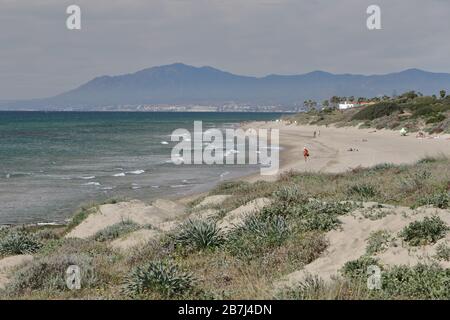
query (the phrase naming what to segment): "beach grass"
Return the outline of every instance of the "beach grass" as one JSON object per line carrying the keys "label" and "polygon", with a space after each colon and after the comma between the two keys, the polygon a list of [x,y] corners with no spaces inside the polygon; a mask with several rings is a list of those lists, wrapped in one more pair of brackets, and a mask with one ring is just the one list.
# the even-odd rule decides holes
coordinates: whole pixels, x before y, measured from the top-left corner
{"label": "beach grass", "polygon": [[[326,284],[315,278],[311,278],[293,288],[280,292],[274,290],[274,282],[312,262],[327,250],[328,243],[325,234],[331,230],[340,230],[339,218],[347,214],[363,200],[409,207],[417,206],[418,199],[435,199],[437,192],[446,192],[450,181],[450,160],[442,156],[431,159],[424,159],[412,165],[381,164],[370,168],[360,168],[339,174],[290,171],[281,175],[275,182],[226,182],[211,190],[209,195],[226,194],[232,195],[220,207],[225,213],[256,198],[269,197],[274,201],[259,212],[248,216],[238,228],[222,233],[209,221],[191,221],[161,239],[150,241],[143,246],[124,252],[113,251],[108,245],[109,233],[105,233],[107,239],[64,239],[64,233],[45,234],[39,229],[31,231],[43,245],[34,253],[35,261],[17,271],[12,282],[0,297],[27,299],[105,298],[120,299],[175,299],[179,298],[198,299],[413,299],[447,298],[438,288],[449,271],[438,267],[428,266],[411,267],[401,266],[386,271],[387,284],[383,290],[375,293],[368,290],[357,276],[367,263],[377,263],[369,257],[347,263],[339,279]],[[447,229],[440,222],[426,220],[419,226],[411,226],[400,235],[406,239],[424,239],[439,240]],[[81,290],[70,291],[64,285],[64,268],[73,263],[80,265],[85,269],[87,279]],[[367,250],[369,254],[381,252],[389,240],[388,234],[370,234]],[[79,214],[68,227],[68,231],[86,218],[92,211],[86,210]],[[429,206],[441,207],[443,201],[426,201]],[[444,260],[449,254],[443,246],[439,254]],[[402,273],[407,277],[407,281],[396,287]],[[417,274],[422,275],[426,281],[422,284]]]}

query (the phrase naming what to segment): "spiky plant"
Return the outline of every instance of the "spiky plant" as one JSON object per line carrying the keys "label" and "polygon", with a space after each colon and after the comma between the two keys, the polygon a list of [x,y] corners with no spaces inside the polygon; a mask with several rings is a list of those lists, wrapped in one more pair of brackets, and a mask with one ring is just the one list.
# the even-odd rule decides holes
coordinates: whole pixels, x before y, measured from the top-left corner
{"label": "spiky plant", "polygon": [[21,231],[13,231],[4,236],[0,241],[0,254],[7,255],[24,254],[28,254],[36,252],[42,245],[36,238],[34,235]]}
{"label": "spiky plant", "polygon": [[124,292],[130,296],[154,292],[168,298],[182,295],[191,291],[195,285],[195,281],[192,275],[181,270],[173,263],[166,261],[152,261],[152,262],[136,267],[125,280]]}
{"label": "spiky plant", "polygon": [[215,222],[210,221],[196,220],[189,219],[186,222],[182,224],[173,237],[175,244],[180,246],[183,248],[191,250],[198,250],[211,249],[221,245],[223,243],[224,239],[220,231]]}

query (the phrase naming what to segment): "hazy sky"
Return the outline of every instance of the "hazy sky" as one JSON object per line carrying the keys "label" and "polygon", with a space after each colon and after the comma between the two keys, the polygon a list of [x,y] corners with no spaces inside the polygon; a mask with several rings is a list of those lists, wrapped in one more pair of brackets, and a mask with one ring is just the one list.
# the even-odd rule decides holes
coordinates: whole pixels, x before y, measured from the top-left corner
{"label": "hazy sky", "polygon": [[[337,73],[358,73],[367,74],[392,72],[414,67],[431,71],[450,72],[450,0],[175,0],[0,0],[0,100],[51,96],[73,88],[99,75],[112,75],[133,72],[147,67],[178,62],[199,66],[208,65],[239,74],[262,76],[270,73],[293,74],[321,70]],[[82,31],[70,31],[66,29],[66,7],[72,4],[78,4],[82,10]],[[382,30],[369,31],[366,27],[366,8],[372,4],[378,4],[382,11]]]}

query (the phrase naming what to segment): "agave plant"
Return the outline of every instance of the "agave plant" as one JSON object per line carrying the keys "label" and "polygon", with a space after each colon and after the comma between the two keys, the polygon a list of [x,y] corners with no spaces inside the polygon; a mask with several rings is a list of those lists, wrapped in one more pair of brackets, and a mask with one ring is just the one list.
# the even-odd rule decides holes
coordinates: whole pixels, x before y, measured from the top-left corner
{"label": "agave plant", "polygon": [[191,274],[181,271],[175,264],[165,261],[154,261],[135,268],[127,278],[126,278],[124,290],[127,295],[135,295],[153,291],[161,294],[166,297],[171,297],[184,294],[192,290],[195,284],[195,280]]}
{"label": "agave plant", "polygon": [[179,245],[182,247],[195,250],[200,250],[204,249],[213,248],[221,245],[224,240],[219,228],[217,227],[216,223],[209,221],[197,220],[193,220],[189,219],[180,227],[178,231],[174,236],[175,244]]}
{"label": "agave plant", "polygon": [[283,244],[286,239],[290,236],[291,232],[286,219],[282,216],[267,216],[254,214],[247,217],[243,224],[230,232],[227,236],[226,248],[232,255],[249,260],[254,258],[263,256],[267,252]]}

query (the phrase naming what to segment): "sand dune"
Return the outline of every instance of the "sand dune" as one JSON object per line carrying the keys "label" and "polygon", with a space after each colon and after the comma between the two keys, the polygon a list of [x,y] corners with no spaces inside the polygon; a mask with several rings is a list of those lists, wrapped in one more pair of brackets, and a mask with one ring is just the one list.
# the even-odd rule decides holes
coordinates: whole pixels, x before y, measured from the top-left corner
{"label": "sand dune", "polygon": [[[366,252],[367,240],[371,233],[377,231],[386,231],[397,240],[384,251],[374,255],[382,265],[390,266],[399,265],[415,265],[419,263],[436,262],[446,268],[450,267],[449,262],[433,260],[438,244],[450,241],[450,233],[446,238],[442,239],[435,244],[417,247],[412,247],[398,239],[398,233],[410,223],[427,217],[438,216],[450,226],[450,218],[449,211],[430,207],[422,207],[415,210],[405,207],[397,207],[386,205],[380,205],[372,203],[366,203],[363,208],[359,209],[348,215],[341,217],[342,228],[328,232],[326,236],[329,241],[329,247],[320,257],[300,270],[294,272],[286,276],[277,283],[275,287],[295,286],[295,284],[304,280],[307,275],[316,275],[326,281],[330,281],[333,277],[337,275],[346,262],[360,258]],[[363,217],[365,212],[372,210],[374,206],[380,211],[384,211],[388,216],[377,220],[371,220]]]}

